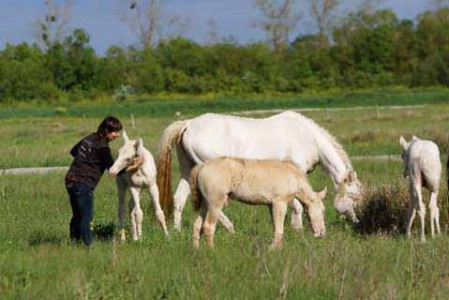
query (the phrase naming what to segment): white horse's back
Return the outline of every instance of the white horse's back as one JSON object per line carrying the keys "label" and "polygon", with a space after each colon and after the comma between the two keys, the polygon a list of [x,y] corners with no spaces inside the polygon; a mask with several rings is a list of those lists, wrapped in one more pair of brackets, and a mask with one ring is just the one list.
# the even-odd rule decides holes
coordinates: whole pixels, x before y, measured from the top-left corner
{"label": "white horse's back", "polygon": [[[200,164],[211,159],[223,156],[237,157],[247,159],[290,159],[304,172],[310,170],[320,159],[316,144],[323,144],[323,149],[331,144],[332,140],[327,133],[313,121],[295,112],[288,111],[266,118],[260,119],[244,118],[233,116],[214,114],[205,114],[189,121],[187,129],[184,133],[182,142],[186,150],[192,157],[196,164]],[[338,168],[345,169],[349,160],[342,161]]]}

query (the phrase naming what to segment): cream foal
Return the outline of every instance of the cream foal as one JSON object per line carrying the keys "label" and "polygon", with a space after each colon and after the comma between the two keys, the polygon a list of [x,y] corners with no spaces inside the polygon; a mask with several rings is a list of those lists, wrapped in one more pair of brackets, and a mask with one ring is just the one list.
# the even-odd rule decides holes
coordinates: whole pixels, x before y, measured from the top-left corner
{"label": "cream foal", "polygon": [[196,210],[203,208],[202,212],[197,218],[194,224],[192,236],[195,248],[199,246],[200,233],[203,228],[207,246],[214,247],[214,235],[216,224],[220,216],[223,205],[228,201],[228,197],[235,198],[242,202],[250,204],[262,204],[271,206],[274,227],[274,238],[270,248],[277,248],[282,246],[284,221],[287,208],[296,196],[306,207],[314,235],[318,237],[324,236],[325,232],[324,213],[324,205],[322,201],[327,191],[326,187],[321,193],[315,193],[312,189],[305,174],[301,171],[291,162],[276,160],[247,160],[226,157],[211,160],[194,168],[190,177],[193,205]]}
{"label": "cream foal", "polygon": [[408,217],[407,236],[411,237],[411,228],[417,209],[421,222],[421,241],[425,242],[425,208],[422,197],[422,187],[427,188],[431,194],[429,203],[431,232],[433,238],[435,234],[434,226],[436,226],[437,233],[440,234],[439,213],[437,202],[441,173],[440,153],[438,147],[434,142],[426,140],[422,140],[414,136],[409,143],[401,136],[400,143],[403,149],[402,156],[404,167],[403,173],[404,177],[409,177],[409,185],[410,196],[408,210]]}
{"label": "cream foal", "polygon": [[142,227],[143,213],[140,204],[140,193],[142,188],[147,188],[150,192],[155,209],[155,213],[158,220],[162,226],[166,236],[168,236],[168,232],[164,215],[159,202],[159,194],[156,182],[156,168],[153,156],[143,145],[142,139],[134,140],[130,140],[124,131],[123,136],[124,143],[118,151],[118,155],[113,166],[109,170],[110,176],[116,176],[122,169],[129,169],[135,162],[136,158],[140,157],[143,158],[143,164],[136,169],[138,170],[128,171],[116,177],[116,181],[118,192],[119,205],[118,210],[120,234],[121,240],[125,240],[124,220],[125,208],[125,202],[126,190],[129,189],[132,196],[129,207],[131,220],[131,232],[133,240],[140,240],[142,233]]}

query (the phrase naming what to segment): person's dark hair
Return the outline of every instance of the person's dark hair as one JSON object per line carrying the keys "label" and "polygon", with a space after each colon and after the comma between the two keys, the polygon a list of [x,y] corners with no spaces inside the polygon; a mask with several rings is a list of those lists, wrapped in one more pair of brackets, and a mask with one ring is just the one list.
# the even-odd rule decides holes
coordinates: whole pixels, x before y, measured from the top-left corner
{"label": "person's dark hair", "polygon": [[101,123],[97,129],[97,133],[103,136],[110,132],[120,131],[123,127],[122,124],[119,119],[113,116],[107,116]]}

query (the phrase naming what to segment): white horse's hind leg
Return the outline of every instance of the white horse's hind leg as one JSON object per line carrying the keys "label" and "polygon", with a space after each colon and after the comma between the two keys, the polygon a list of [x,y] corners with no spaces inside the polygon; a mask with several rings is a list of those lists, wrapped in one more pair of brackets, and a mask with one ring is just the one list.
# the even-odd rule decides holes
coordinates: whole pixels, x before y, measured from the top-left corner
{"label": "white horse's hind leg", "polygon": [[119,237],[121,241],[125,241],[126,239],[126,235],[124,227],[124,221],[126,209],[125,203],[126,201],[126,188],[127,188],[126,184],[124,180],[118,176],[116,179],[117,190],[118,196],[118,217]]}
{"label": "white horse's hind leg", "polygon": [[296,230],[302,230],[303,228],[303,219],[302,221],[303,208],[302,204],[296,198],[292,200],[291,207],[292,207],[291,222],[292,228]]}
{"label": "white horse's hind leg", "polygon": [[231,233],[235,233],[234,227],[233,224],[225,214],[221,211],[219,218],[219,220],[227,230],[227,231]]}
{"label": "white horse's hind leg", "polygon": [[133,240],[139,240],[141,237],[142,233],[142,229],[141,227],[143,219],[143,213],[140,206],[140,189],[134,187],[130,189],[132,196],[133,201],[132,202],[132,206],[130,216],[131,214],[131,224],[132,234]]}
{"label": "white horse's hind leg", "polygon": [[159,222],[162,226],[165,234],[166,236],[170,236],[167,229],[165,216],[163,211],[160,205],[159,196],[159,191],[157,186],[155,182],[154,183],[153,182],[149,188],[149,189],[155,209],[155,214]]}
{"label": "white horse's hind leg", "polygon": [[188,196],[189,196],[190,192],[190,188],[188,180],[181,178],[174,196],[174,226],[176,230],[180,231],[181,229],[182,212],[186,202]]}
{"label": "white horse's hind leg", "polygon": [[435,230],[434,228],[435,224],[436,226],[437,235],[441,233],[440,229],[439,218],[439,209],[437,203],[438,190],[434,192],[431,192],[430,200],[429,205],[430,214],[431,222],[431,234],[433,238],[435,234]]}

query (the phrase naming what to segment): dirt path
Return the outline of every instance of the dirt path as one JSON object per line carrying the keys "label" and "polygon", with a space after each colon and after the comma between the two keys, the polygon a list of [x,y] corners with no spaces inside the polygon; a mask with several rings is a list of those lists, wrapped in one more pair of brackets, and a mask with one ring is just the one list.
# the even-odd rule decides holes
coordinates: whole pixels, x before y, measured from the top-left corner
{"label": "dirt path", "polygon": [[426,105],[409,105],[407,106],[364,106],[348,107],[326,108],[303,108],[293,109],[295,108],[289,109],[279,109],[257,110],[251,110],[237,111],[231,112],[231,114],[242,115],[264,114],[269,113],[279,113],[287,110],[292,111],[300,112],[317,111],[335,111],[354,110],[379,109],[379,110],[386,109],[393,109],[416,108],[420,108]]}

